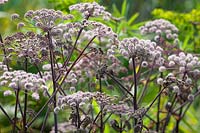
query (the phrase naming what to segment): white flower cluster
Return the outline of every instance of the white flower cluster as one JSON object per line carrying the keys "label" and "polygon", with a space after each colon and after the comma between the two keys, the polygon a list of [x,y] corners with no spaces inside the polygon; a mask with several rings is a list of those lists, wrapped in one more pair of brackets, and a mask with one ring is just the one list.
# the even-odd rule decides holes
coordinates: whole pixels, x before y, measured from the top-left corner
{"label": "white flower cluster", "polygon": [[[161,65],[164,63],[164,59],[161,57],[163,49],[159,46],[156,45],[156,43],[149,40],[145,40],[141,39],[141,40],[135,37],[133,38],[126,38],[121,41],[119,45],[119,51],[124,57],[129,58],[133,57],[137,58],[141,58],[145,61],[151,61],[150,62],[154,60],[156,61],[156,64]],[[146,63],[148,62],[144,62]]]}
{"label": "white flower cluster", "polygon": [[165,37],[170,40],[176,40],[177,42],[178,37],[177,32],[178,34],[178,30],[176,26],[172,24],[168,21],[163,19],[155,19],[157,20],[147,22],[145,25],[140,27],[141,34],[144,34],[155,33],[156,35],[154,39],[156,40],[154,41],[158,41],[158,40],[161,36]]}
{"label": "white flower cluster", "polygon": [[[88,21],[90,20],[86,21],[88,27],[92,27],[91,28],[89,31],[86,31],[85,35],[86,34],[90,34],[90,36],[93,35],[91,36],[95,36],[107,38],[114,40],[118,41],[117,40],[117,35],[116,33],[112,31],[112,28],[107,26],[102,23],[94,21]],[[90,32],[88,33],[86,32]]]}
{"label": "white flower cluster", "polygon": [[2,63],[4,62],[0,62],[0,70],[4,71],[8,71],[8,69],[6,65],[4,64]]}
{"label": "white flower cluster", "polygon": [[[38,100],[39,100],[39,91],[47,92],[48,88],[45,84],[45,80],[39,77],[39,75],[25,72],[26,71],[20,70],[16,70],[14,71],[8,71],[4,72],[2,76],[0,76],[0,85],[5,86],[5,85],[15,90],[19,89],[22,90],[26,90],[30,92],[34,92],[32,94],[33,99]],[[11,91],[9,90],[7,91],[5,91],[4,94],[6,97],[9,94],[11,94]]]}
{"label": "white flower cluster", "polygon": [[[42,67],[43,70],[46,71],[51,71],[51,64],[44,64]],[[57,63],[54,68],[57,69],[61,68],[62,66],[62,64],[61,63]]]}
{"label": "white flower cluster", "polygon": [[113,104],[111,105],[106,105],[105,108],[106,112],[109,112],[120,115],[126,115],[130,109],[130,107],[128,105],[124,104]]}
{"label": "white flower cluster", "polygon": [[[169,67],[173,67],[177,66],[179,67],[179,71],[182,73],[186,71],[190,71],[198,67],[200,67],[200,62],[198,57],[194,56],[191,54],[190,53],[186,54],[182,52],[181,51],[178,55],[174,54],[170,55],[168,58],[169,62],[168,65]],[[198,71],[198,69],[195,70]]]}
{"label": "white flower cluster", "polygon": [[[55,26],[56,26],[56,21],[58,20],[62,21],[71,19],[74,17],[70,14],[68,15],[64,15],[60,10],[56,11],[53,9],[41,9],[39,10],[35,10],[37,11],[30,10],[25,13],[24,18],[27,20],[33,21],[34,22],[36,27],[40,28],[45,31],[49,31],[50,30]],[[14,14],[10,17],[14,20],[20,17],[19,16],[19,15],[15,13],[16,14]],[[22,25],[21,21],[18,25]]]}
{"label": "white flower cluster", "polygon": [[4,46],[6,49],[7,54],[15,56],[17,55],[19,58],[24,57],[29,57],[33,63],[39,64],[38,63],[43,61],[47,59],[48,59],[48,46],[46,43],[46,39],[45,37],[38,34],[33,33],[35,32],[31,32],[23,33],[19,32],[17,33],[16,33],[11,36],[6,37],[5,40],[5,44]]}
{"label": "white flower cluster", "polygon": [[81,3],[70,6],[69,9],[70,11],[75,10],[77,10],[82,13],[85,18],[89,17],[92,16],[90,17],[95,17],[102,16],[104,20],[108,20],[111,16],[112,15],[108,12],[104,10],[106,9],[104,7],[99,5],[98,3],[94,2],[92,3]]}
{"label": "white flower cluster", "polygon": [[62,109],[66,106],[69,105],[71,107],[81,106],[85,104],[87,102],[91,100],[94,94],[90,92],[85,92],[79,91],[70,95],[65,96],[58,99],[58,106],[60,106],[56,108]]}

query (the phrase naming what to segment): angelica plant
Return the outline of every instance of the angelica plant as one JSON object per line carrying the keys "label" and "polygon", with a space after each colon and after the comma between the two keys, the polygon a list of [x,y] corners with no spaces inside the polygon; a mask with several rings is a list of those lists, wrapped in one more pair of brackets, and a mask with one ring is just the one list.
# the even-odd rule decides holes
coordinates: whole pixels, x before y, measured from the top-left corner
{"label": "angelica plant", "polygon": [[[18,32],[8,36],[1,37],[0,44],[3,55],[2,62],[0,62],[0,85],[3,86],[3,94],[5,98],[10,97],[15,97],[13,118],[8,114],[3,105],[0,105],[0,109],[7,118],[12,126],[12,132],[31,132],[36,125],[36,121],[44,114],[43,120],[37,130],[44,133],[50,122],[51,132],[63,132],[67,131],[82,132],[104,132],[109,128],[114,132],[165,132],[169,131],[178,132],[180,127],[180,123],[183,119],[192,103],[199,94],[200,62],[198,56],[191,53],[186,53],[179,49],[178,44],[178,28],[170,22],[163,19],[154,20],[146,23],[138,29],[141,33],[140,38],[136,37],[122,38],[114,32],[114,30],[102,21],[110,23],[113,16],[97,3],[81,3],[73,5],[69,7],[71,14],[66,14],[62,12],[51,9],[29,10],[22,17],[16,13],[11,14],[11,19],[17,24]],[[32,108],[35,114],[29,117],[28,113],[34,102],[41,108],[37,109]],[[175,123],[173,129],[168,128],[170,121]],[[81,14],[81,18],[76,18],[77,14]],[[151,38],[147,39],[147,33]],[[150,100],[145,99],[151,96]],[[15,67],[16,63],[20,67]]]}

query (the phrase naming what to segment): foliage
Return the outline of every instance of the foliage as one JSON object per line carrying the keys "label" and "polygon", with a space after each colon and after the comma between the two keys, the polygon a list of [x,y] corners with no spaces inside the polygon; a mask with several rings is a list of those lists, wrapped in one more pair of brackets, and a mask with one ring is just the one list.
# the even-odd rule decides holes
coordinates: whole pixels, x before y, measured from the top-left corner
{"label": "foliage", "polygon": [[0,29],[1,33],[8,33],[4,35],[8,35],[14,31],[16,31],[16,26],[14,26],[12,22],[10,20],[10,15],[14,12],[15,12],[21,15],[25,13],[27,10],[32,9],[45,8],[50,7],[49,3],[45,0],[33,0],[35,1],[29,0],[25,0],[27,1],[21,0],[9,0],[8,2],[3,5],[0,5],[0,21],[1,25]]}

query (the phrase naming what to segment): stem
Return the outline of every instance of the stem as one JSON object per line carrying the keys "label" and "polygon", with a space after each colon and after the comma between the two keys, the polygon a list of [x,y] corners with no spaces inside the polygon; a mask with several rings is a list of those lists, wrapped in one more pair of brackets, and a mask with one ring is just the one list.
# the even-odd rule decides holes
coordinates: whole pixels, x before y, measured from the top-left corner
{"label": "stem", "polygon": [[133,97],[134,97],[132,93],[129,92],[127,88],[122,85],[122,83],[121,83],[113,76],[109,73],[107,72],[105,72],[111,79],[119,85],[119,87],[126,91],[127,93]]}
{"label": "stem", "polygon": [[[95,35],[88,43],[85,47],[81,52],[77,58],[70,67],[64,76],[59,86],[63,86],[62,85],[70,72],[72,69],[76,64],[85,51],[92,42],[96,37]],[[58,80],[57,78],[56,82]]]}
{"label": "stem", "polygon": [[[63,65],[63,68],[68,64],[70,60],[74,50],[75,50],[78,40],[84,28],[83,26],[79,31],[76,39],[72,49],[70,52],[70,55],[68,57],[65,61]],[[88,20],[90,16],[88,15],[86,18],[86,20]],[[84,23],[83,22],[83,24],[84,24]]]}
{"label": "stem", "polygon": [[[28,132],[27,131],[26,124],[26,117],[27,107],[28,95],[27,94],[28,92],[25,88],[24,101],[24,112],[23,121],[23,125],[24,133]],[[26,56],[25,61],[25,70],[27,73],[28,67],[28,60]]]}
{"label": "stem", "polygon": [[38,117],[45,108],[52,100],[59,90],[61,88],[58,88],[52,95],[48,100],[39,111],[29,123],[28,122],[26,126],[27,128],[30,127],[33,123]]}
{"label": "stem", "polygon": [[171,113],[172,109],[173,105],[174,105],[176,100],[177,94],[176,94],[173,99],[172,102],[172,103],[168,111],[167,115],[165,119],[165,122],[163,126],[162,133],[165,133],[165,130],[170,120],[171,115],[172,111]]}
{"label": "stem", "polygon": [[112,115],[114,113],[110,113],[108,117],[105,119],[103,123],[106,124],[106,123]]}
{"label": "stem", "polygon": [[43,133],[44,131],[44,127],[45,129],[46,124],[49,114],[49,108],[47,108],[47,109],[44,120],[43,121],[42,127],[40,132]]}
{"label": "stem", "polygon": [[69,55],[67,59],[64,61],[63,68],[66,67],[70,60],[74,51],[74,49],[75,49],[79,38],[83,30],[83,29],[82,27],[78,33],[77,37],[73,46],[72,50],[71,50]]}
{"label": "stem", "polygon": [[[96,124],[95,123],[97,120],[102,111],[101,109],[93,121],[92,124]],[[89,133],[90,133],[93,128],[92,126],[89,131]]]}
{"label": "stem", "polygon": [[[134,111],[138,110],[137,109],[137,79],[136,70],[135,59],[136,58],[132,57],[132,61],[133,65],[132,63],[133,67],[133,73],[134,87],[134,94],[133,101]],[[135,126],[137,123],[137,118],[134,118],[134,127],[133,125],[134,129],[134,132],[136,132],[136,130]]]}
{"label": "stem", "polygon": [[41,72],[37,64],[34,63],[35,66],[40,76],[41,79],[43,77]]}
{"label": "stem", "polygon": [[0,104],[0,108],[4,114],[8,119],[11,124],[13,124],[13,126],[14,126],[19,130],[20,130],[18,126],[14,124],[13,120],[11,119],[7,113]]}
{"label": "stem", "polygon": [[[159,132],[160,124],[160,106],[161,98],[161,94],[158,99],[157,110],[157,118],[156,127],[156,131]],[[160,84],[159,91],[160,92],[162,87]],[[161,73],[160,77],[162,78],[163,77],[163,73]]]}
{"label": "stem", "polygon": [[155,102],[166,88],[164,88],[161,90],[160,91],[151,103],[147,108],[147,111],[146,109],[145,113],[149,111],[149,110]]}
{"label": "stem", "polygon": [[[187,103],[191,104],[192,102],[187,100],[187,101],[182,104],[176,109],[173,111],[174,113],[179,110],[181,109],[179,108],[181,108],[187,104]],[[194,94],[194,98],[196,98],[200,93],[200,91],[199,91]]]}
{"label": "stem", "polygon": [[134,105],[132,106],[134,106],[134,110],[137,110],[137,79],[136,75],[137,77],[136,72],[135,59],[136,58],[132,57],[132,61],[133,65],[132,63],[133,67],[133,72],[134,76],[133,74],[134,86],[134,102],[133,100]]}
{"label": "stem", "polygon": [[124,132],[123,131],[123,128],[122,117],[120,113],[120,133]]}
{"label": "stem", "polygon": [[152,74],[155,62],[155,58],[153,62],[153,63],[149,72],[147,78],[145,85],[142,91],[142,93],[139,98],[138,100],[138,104],[140,104],[142,100],[143,99],[147,89],[148,85],[150,81],[151,74]]}
{"label": "stem", "polygon": [[[139,79],[141,75],[141,67],[143,60],[141,60],[139,64],[139,68],[138,69],[136,78]],[[130,91],[131,90],[134,84],[134,83],[133,81],[130,87]]]}
{"label": "stem", "polygon": [[[179,116],[178,114],[179,118],[176,120],[176,124],[175,129],[176,133],[180,132],[179,131],[179,124],[181,120],[181,116],[183,108],[184,107],[181,107],[179,112]],[[187,71],[185,71],[183,75],[182,80],[183,82],[185,79],[185,77],[187,73]]]}
{"label": "stem", "polygon": [[[188,105],[187,104],[186,109],[183,111],[182,111],[183,106],[182,105],[186,105],[186,104],[183,103],[179,108],[177,109],[181,109],[180,112],[181,110],[182,114],[179,114],[179,123],[181,119],[182,120],[190,106],[191,106],[192,102],[191,100]],[[200,94],[199,90],[194,96],[195,97],[199,95]],[[187,103],[189,102],[184,102]]]}
{"label": "stem", "polygon": [[146,113],[145,116],[154,123],[156,123],[156,121],[148,115]]}
{"label": "stem", "polygon": [[19,87],[16,92],[16,98],[15,109],[14,118],[13,129],[13,133],[15,133],[15,130],[17,118],[17,110],[18,104],[19,98],[18,100],[19,94]]}
{"label": "stem", "polygon": [[2,45],[4,56],[4,57],[6,60],[6,62],[7,70],[10,71],[9,66],[7,59],[6,51],[4,46],[3,41],[3,39],[0,33],[0,41],[3,45]]}
{"label": "stem", "polygon": [[191,101],[187,106],[186,108],[180,117],[180,119],[182,119],[191,105],[192,103]]}
{"label": "stem", "polygon": [[179,113],[179,117],[176,122],[175,131],[177,133],[179,132],[179,125],[181,118],[180,119],[182,112],[182,108],[181,108]]}
{"label": "stem", "polygon": [[79,111],[79,105],[77,103],[76,107],[77,119],[77,129],[80,129],[81,123]]}
{"label": "stem", "polygon": [[[50,56],[51,70],[53,85],[53,94],[56,90],[56,86],[55,75],[54,66],[55,62],[54,64],[53,54],[53,51],[51,47],[52,45],[52,41],[49,30],[48,32],[49,46]],[[57,113],[54,112],[54,119],[55,133],[59,132],[58,131],[57,120]],[[54,108],[56,108],[56,94],[53,99],[54,99],[53,102],[54,100],[53,106],[54,104]]]}
{"label": "stem", "polygon": [[[103,107],[104,106],[100,105],[101,112],[100,117],[100,133],[103,133],[104,132],[103,125]],[[100,92],[102,92],[102,85],[101,80],[101,76],[100,74],[99,80]]]}
{"label": "stem", "polygon": [[24,116],[23,113],[22,108],[19,100],[18,102],[19,108],[22,118]]}
{"label": "stem", "polygon": [[83,54],[84,52],[91,43],[95,38],[97,36],[94,36],[89,42],[79,55],[77,58],[70,67],[62,80],[58,86],[58,90],[57,88],[55,92],[54,91],[52,95],[48,100],[39,111],[35,116],[26,126],[26,127],[30,127],[33,123],[38,117],[45,108],[52,100],[53,98],[61,88],[61,87],[64,82],[64,81],[68,75],[70,71],[71,71],[73,67]]}

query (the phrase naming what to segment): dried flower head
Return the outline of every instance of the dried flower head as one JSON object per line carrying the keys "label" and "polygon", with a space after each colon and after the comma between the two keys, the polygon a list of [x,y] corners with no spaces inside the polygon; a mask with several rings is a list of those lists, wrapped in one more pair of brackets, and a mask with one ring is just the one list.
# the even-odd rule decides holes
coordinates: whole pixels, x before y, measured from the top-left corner
{"label": "dried flower head", "polygon": [[[188,84],[186,81],[186,79],[179,79],[178,77],[172,76],[168,76],[164,79],[163,84],[163,86],[166,88],[168,88],[167,93],[170,94],[170,92],[176,93],[177,94],[177,98],[178,102],[182,103],[188,100],[188,96],[192,93],[192,84]],[[186,77],[188,78],[187,75]]]}

